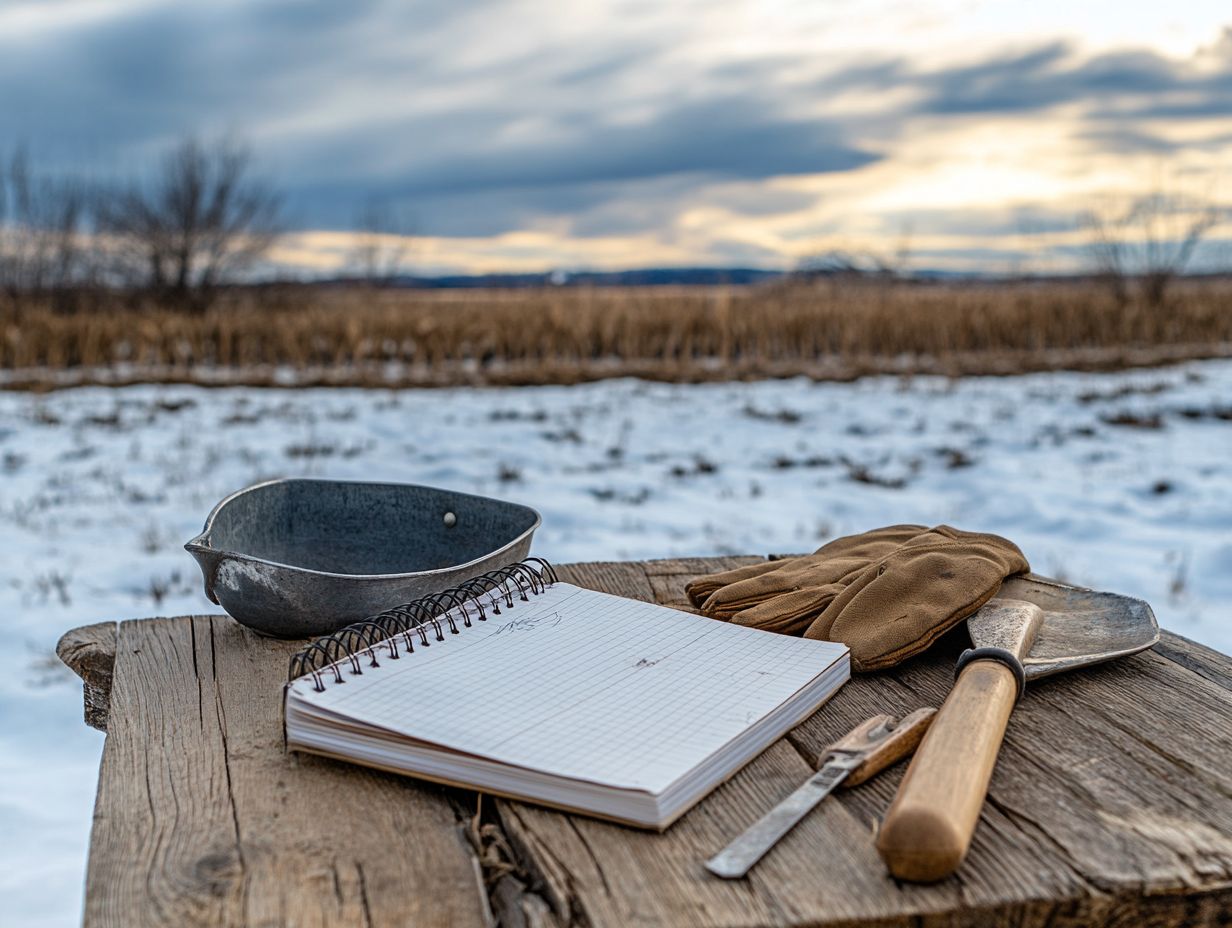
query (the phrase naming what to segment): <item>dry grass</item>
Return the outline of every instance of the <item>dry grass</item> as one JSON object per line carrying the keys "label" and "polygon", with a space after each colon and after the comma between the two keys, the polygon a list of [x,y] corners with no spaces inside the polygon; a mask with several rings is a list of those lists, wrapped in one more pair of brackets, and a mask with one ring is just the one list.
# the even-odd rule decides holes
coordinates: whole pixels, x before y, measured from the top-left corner
{"label": "dry grass", "polygon": [[64,315],[40,307],[3,310],[0,316],[0,368],[11,386],[46,383],[48,372],[69,372],[68,381],[191,380],[206,382],[277,382],[280,368],[300,372],[295,382],[502,383],[570,382],[620,374],[687,380],[791,374],[844,378],[871,372],[1003,373],[1060,367],[1103,368],[1232,353],[1232,282],[1188,281],[1177,286],[1164,309],[1117,305],[1101,289],[1085,284],[928,285],[841,283],[746,288],[564,289],[504,291],[372,291],[293,288],[234,291],[223,303],[199,316],[150,307]]}

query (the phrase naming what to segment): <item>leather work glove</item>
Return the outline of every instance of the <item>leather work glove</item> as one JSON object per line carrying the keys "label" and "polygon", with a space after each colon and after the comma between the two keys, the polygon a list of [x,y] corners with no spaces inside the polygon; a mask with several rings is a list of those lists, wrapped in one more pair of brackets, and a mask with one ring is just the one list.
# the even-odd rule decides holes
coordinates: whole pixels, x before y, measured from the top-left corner
{"label": "leather work glove", "polygon": [[834,540],[811,555],[741,568],[694,581],[685,588],[692,602],[707,616],[773,631],[841,642],[850,647],[853,669],[862,672],[888,668],[926,649],[936,638],[973,613],[998,591],[1004,578],[1030,569],[1018,546],[1000,536],[960,531],[944,525],[930,529],[914,525],[897,525]]}
{"label": "leather work glove", "polygon": [[686,586],[686,592],[692,602],[707,616],[786,634],[801,635],[840,592],[866,568],[927,530],[924,526],[907,524],[891,526],[833,540],[811,555],[751,565],[696,579]]}

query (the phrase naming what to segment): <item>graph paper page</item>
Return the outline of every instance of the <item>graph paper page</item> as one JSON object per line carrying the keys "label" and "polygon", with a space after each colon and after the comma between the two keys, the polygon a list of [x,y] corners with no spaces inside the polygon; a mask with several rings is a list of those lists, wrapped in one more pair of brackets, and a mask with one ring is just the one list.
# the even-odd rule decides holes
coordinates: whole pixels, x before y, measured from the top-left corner
{"label": "graph paper page", "polygon": [[292,684],[294,694],[334,716],[353,719],[443,747],[549,773],[620,787],[660,792],[829,668],[847,651],[842,644],[801,639],[740,627],[662,607],[557,583],[544,592],[486,619],[423,647],[416,638],[415,652],[392,662],[379,650],[380,666],[357,676],[343,663],[344,685],[324,673],[325,691],[318,694],[306,677]]}

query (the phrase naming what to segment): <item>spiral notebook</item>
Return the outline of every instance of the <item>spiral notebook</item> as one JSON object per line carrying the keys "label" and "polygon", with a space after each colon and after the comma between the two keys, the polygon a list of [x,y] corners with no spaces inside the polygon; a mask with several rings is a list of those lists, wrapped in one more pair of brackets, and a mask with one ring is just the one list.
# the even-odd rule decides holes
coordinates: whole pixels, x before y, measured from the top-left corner
{"label": "spiral notebook", "polygon": [[848,651],[843,645],[772,634],[560,582],[547,562],[532,558],[468,582],[461,587],[394,609],[318,641],[294,657],[284,698],[288,748],[660,830],[824,703],[849,677]]}

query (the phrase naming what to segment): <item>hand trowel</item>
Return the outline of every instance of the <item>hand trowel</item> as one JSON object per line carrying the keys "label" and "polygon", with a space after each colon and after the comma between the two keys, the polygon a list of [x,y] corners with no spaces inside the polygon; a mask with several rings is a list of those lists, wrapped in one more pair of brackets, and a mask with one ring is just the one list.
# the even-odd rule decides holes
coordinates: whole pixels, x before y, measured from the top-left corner
{"label": "hand trowel", "polygon": [[954,686],[915,755],[880,829],[876,846],[892,874],[903,880],[930,882],[944,878],[958,868],[970,844],[1011,712],[1028,681],[1142,651],[1159,641],[1159,628],[1150,606],[1142,600],[1074,587],[1031,574],[1007,580],[998,594],[966,621],[974,647],[960,657]]}

